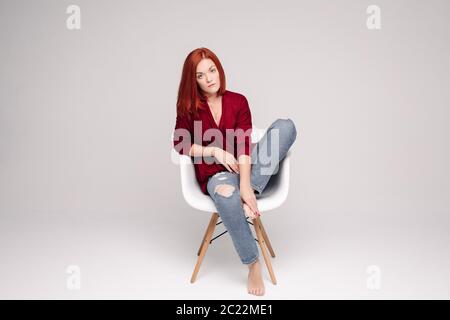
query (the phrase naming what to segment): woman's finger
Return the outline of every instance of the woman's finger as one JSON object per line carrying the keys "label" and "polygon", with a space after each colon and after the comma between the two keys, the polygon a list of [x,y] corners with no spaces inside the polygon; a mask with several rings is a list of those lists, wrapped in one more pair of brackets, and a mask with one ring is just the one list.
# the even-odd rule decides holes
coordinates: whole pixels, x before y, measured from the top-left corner
{"label": "woman's finger", "polygon": [[251,203],[251,201],[245,201],[245,202],[248,206],[252,212],[252,213],[257,214],[257,211],[255,211],[255,207],[254,204]]}
{"label": "woman's finger", "polygon": [[257,204],[252,202],[253,203],[248,204],[252,211],[257,215],[259,215],[259,211],[257,207]]}

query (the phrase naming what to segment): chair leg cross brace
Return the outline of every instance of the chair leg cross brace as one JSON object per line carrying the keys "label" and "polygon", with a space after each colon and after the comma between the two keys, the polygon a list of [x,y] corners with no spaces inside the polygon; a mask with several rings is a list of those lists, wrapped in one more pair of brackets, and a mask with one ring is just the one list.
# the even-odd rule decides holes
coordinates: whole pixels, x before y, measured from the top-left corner
{"label": "chair leg cross brace", "polygon": [[[229,231],[225,230],[225,231],[216,236],[210,240],[209,244],[210,244],[215,240]],[[197,256],[199,256],[204,242],[204,237],[203,239],[197,253]],[[273,257],[275,257],[274,253],[272,253],[273,251],[270,246],[269,250],[271,251],[272,258]],[[216,223],[216,226],[222,223],[223,223],[223,221],[219,221],[221,222]],[[246,221],[251,225],[253,225],[253,223],[249,221]],[[254,238],[256,239],[254,240],[258,242],[258,239]],[[248,216],[246,219],[248,220]]]}
{"label": "chair leg cross brace", "polygon": [[[272,257],[275,257],[275,254],[266,232],[261,221],[260,217],[253,219],[253,223],[246,221],[254,227],[257,239],[255,239],[258,243],[261,249],[272,283],[276,284],[277,282],[272,266],[271,262],[266,250],[268,249]],[[197,254],[198,256],[197,262],[193,273],[191,279],[191,283],[194,283],[196,279],[201,265],[207,250],[212,241],[216,239],[224,234],[229,231],[225,231],[213,238],[212,237],[216,226],[222,222],[217,223],[219,216],[215,211],[212,215],[208,226]]]}
{"label": "chair leg cross brace", "polygon": [[[201,250],[205,241],[205,239],[206,233],[205,236],[204,236],[197,253],[197,256],[199,256],[201,252]],[[217,236],[213,238],[209,241],[209,244],[211,244],[214,240],[218,238],[229,231],[226,230]],[[220,221],[215,224],[216,226],[224,222]]]}

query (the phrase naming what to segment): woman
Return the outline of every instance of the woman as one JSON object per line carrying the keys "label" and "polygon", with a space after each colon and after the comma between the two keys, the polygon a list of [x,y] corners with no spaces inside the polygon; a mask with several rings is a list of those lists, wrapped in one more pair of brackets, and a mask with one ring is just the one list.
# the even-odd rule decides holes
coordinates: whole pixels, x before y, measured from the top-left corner
{"label": "woman", "polygon": [[[193,157],[196,177],[202,191],[213,199],[219,215],[231,237],[235,248],[243,264],[248,265],[249,271],[247,289],[250,294],[263,295],[265,291],[259,259],[259,251],[245,216],[256,219],[261,214],[257,208],[256,194],[262,193],[270,178],[278,169],[278,164],[285,156],[296,138],[297,133],[293,121],[289,119],[276,119],[256,146],[251,144],[252,119],[248,102],[244,95],[226,89],[225,73],[217,56],[207,48],[199,48],[189,53],[184,63],[177,99],[177,113],[173,145],[178,153]],[[262,163],[264,158],[270,160]]]}

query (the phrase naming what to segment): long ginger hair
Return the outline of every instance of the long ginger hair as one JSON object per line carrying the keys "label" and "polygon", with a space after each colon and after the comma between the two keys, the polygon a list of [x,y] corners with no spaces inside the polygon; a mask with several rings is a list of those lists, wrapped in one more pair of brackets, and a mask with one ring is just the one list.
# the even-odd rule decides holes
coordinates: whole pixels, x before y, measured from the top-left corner
{"label": "long ginger hair", "polygon": [[215,64],[219,72],[220,82],[220,87],[217,93],[219,95],[223,95],[226,90],[226,82],[224,70],[217,56],[210,50],[204,47],[196,49],[189,53],[184,62],[181,78],[178,91],[177,104],[177,114],[190,117],[198,115],[198,110],[202,105],[206,98],[201,91],[197,83],[196,76],[196,69],[198,64],[202,59],[207,58],[211,59]]}

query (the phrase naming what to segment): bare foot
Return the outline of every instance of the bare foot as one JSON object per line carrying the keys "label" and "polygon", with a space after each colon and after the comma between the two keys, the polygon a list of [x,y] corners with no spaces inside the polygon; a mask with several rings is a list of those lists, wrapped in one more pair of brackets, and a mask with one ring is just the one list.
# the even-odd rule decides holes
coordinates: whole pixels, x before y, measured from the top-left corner
{"label": "bare foot", "polygon": [[257,261],[249,266],[248,285],[248,293],[254,295],[261,296],[265,294],[265,289],[262,277],[261,268],[261,266],[259,260],[255,260]]}

